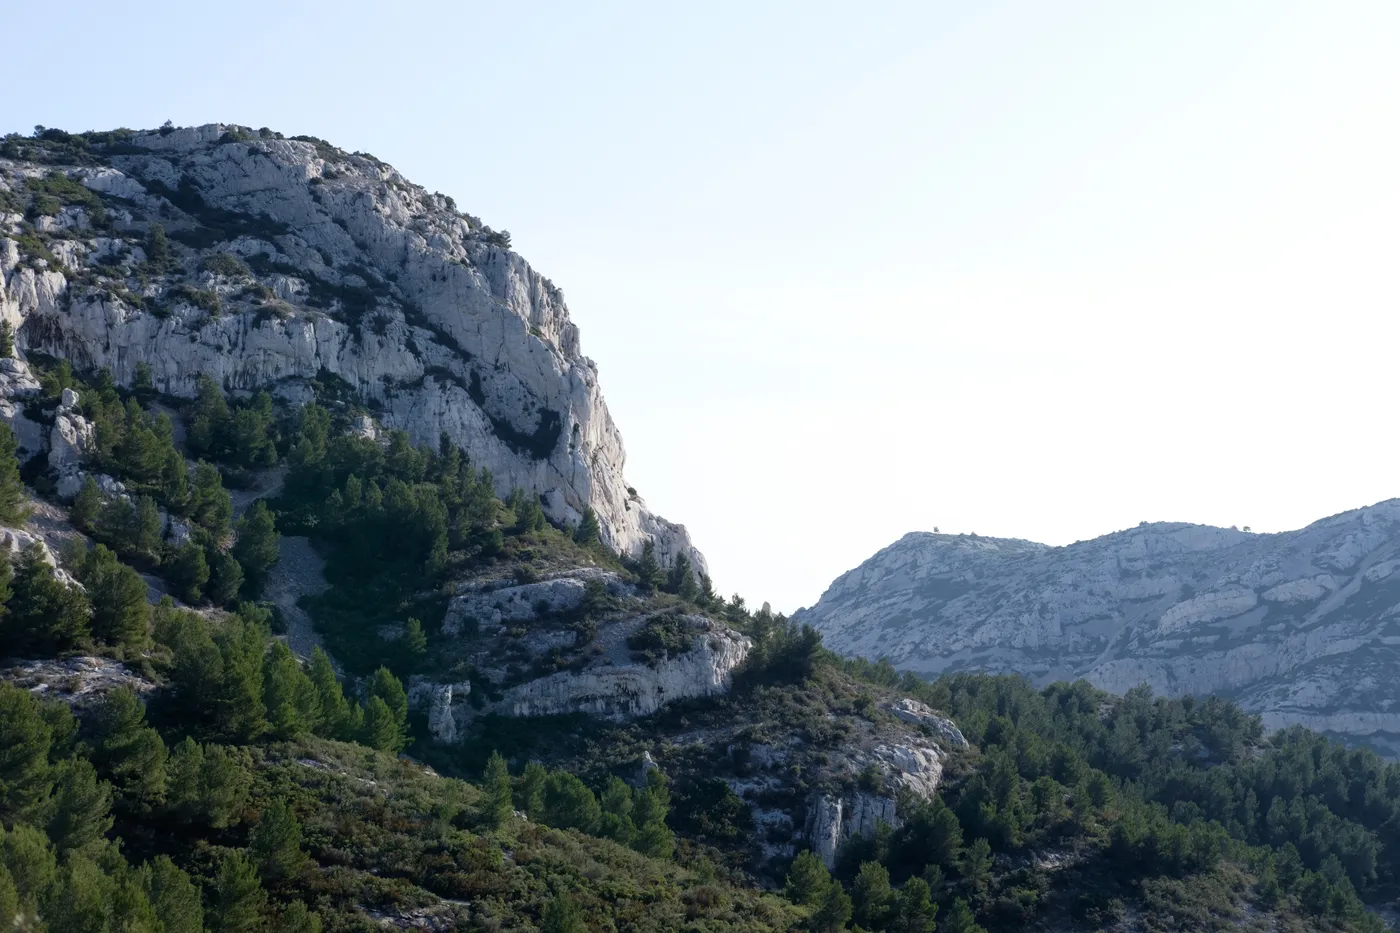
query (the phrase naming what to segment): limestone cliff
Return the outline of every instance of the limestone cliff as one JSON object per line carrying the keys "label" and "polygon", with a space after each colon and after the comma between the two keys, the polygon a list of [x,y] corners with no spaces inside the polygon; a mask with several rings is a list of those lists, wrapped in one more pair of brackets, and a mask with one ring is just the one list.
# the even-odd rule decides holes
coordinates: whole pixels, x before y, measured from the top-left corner
{"label": "limestone cliff", "polygon": [[[651,537],[663,562],[682,552],[704,568],[684,528],[654,515],[625,481],[623,442],[603,400],[596,366],[583,352],[560,290],[508,248],[509,238],[457,209],[451,197],[428,193],[373,156],[346,153],[322,141],[211,123],[200,127],[82,137],[57,160],[50,149],[9,141],[0,154],[0,316],[16,329],[20,352],[50,354],[83,369],[107,368],[118,383],[130,386],[147,367],[155,389],[177,396],[192,395],[198,376],[207,373],[229,390],[268,389],[293,403],[308,398],[310,382],[345,386],[388,427],[405,429],[416,442],[434,444],[444,435],[492,472],[502,495],[515,486],[535,491],[554,520],[573,524],[588,505],[596,511],[606,543],[632,553]],[[25,214],[18,212],[20,190],[44,192]]]}
{"label": "limestone cliff", "polygon": [[1146,683],[1162,695],[1217,694],[1234,698],[1274,728],[1297,722],[1400,753],[1400,682],[1393,674],[1400,662],[1400,500],[1391,500],[1318,521],[1298,531],[1269,534],[1185,524],[1150,524],[1057,549],[1024,541],[921,533],[909,534],[834,582],[816,605],[794,616],[820,629],[828,646],[847,654],[886,658],[902,669],[928,674],[959,670],[1021,671],[1041,683],[1083,677],[1112,693]]}

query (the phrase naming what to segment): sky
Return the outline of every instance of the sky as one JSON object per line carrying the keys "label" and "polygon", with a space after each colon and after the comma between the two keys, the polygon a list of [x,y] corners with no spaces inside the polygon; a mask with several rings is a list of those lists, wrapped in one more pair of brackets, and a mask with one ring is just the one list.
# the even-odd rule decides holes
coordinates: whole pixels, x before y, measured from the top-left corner
{"label": "sky", "polygon": [[513,238],[513,247],[562,288],[628,448],[627,479],[659,513],[688,525],[720,588],[786,611],[814,603],[831,580],[909,531],[971,532],[1064,544],[1153,520],[1284,530],[1400,494],[1400,9],[1395,0],[1099,2],[658,3],[282,2],[113,4],[74,0],[61,5],[19,3],[6,10],[7,58],[0,131],[236,123],[322,137],[346,149],[371,152]]}

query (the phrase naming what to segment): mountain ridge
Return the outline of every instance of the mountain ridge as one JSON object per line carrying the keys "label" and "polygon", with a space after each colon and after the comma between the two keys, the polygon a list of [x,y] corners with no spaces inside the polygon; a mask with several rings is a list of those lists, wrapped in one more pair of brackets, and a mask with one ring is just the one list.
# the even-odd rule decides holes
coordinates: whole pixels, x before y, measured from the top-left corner
{"label": "mountain ridge", "polygon": [[821,631],[828,645],[842,653],[888,658],[895,666],[929,676],[947,671],[976,669],[1024,673],[1038,683],[1084,677],[1101,688],[1120,693],[1143,682],[1168,695],[1219,693],[1237,698],[1272,727],[1300,723],[1392,749],[1400,731],[1400,698],[1375,668],[1378,655],[1394,651],[1400,608],[1400,499],[1391,499],[1323,518],[1295,531],[1262,534],[1188,523],[1148,523],[1056,548],[1018,540],[911,532],[834,581],[816,605],[793,615]]}

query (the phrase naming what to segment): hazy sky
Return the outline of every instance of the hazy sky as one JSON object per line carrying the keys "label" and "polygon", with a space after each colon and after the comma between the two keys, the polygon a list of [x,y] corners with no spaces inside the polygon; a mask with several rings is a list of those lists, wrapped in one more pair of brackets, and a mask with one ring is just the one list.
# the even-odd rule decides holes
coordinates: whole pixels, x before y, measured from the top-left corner
{"label": "hazy sky", "polygon": [[0,129],[145,127],[225,121],[322,136],[345,148],[371,152],[513,236],[516,249],[563,288],[629,449],[628,478],[657,511],[690,527],[721,589],[788,610],[814,602],[832,578],[909,530],[970,531],[1063,544],[1149,520],[1184,520],[1280,531],[1400,492],[1400,2],[1261,2],[703,3],[324,3],[8,4]]}

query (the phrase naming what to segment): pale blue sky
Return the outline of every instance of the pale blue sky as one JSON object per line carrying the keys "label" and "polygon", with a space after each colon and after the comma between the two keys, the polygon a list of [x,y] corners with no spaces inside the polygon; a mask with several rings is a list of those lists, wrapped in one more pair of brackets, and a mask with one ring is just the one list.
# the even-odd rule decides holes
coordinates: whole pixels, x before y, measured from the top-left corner
{"label": "pale blue sky", "polygon": [[658,511],[691,527],[720,587],[787,610],[813,602],[833,577],[909,530],[972,531],[1066,543],[1148,520],[1190,520],[1276,531],[1399,493],[1400,231],[1400,2],[1327,2],[702,3],[683,10],[652,3],[385,3],[11,4],[0,129],[143,127],[225,121],[316,135],[378,156],[512,236],[517,249],[564,290],[629,449],[629,479]]}

